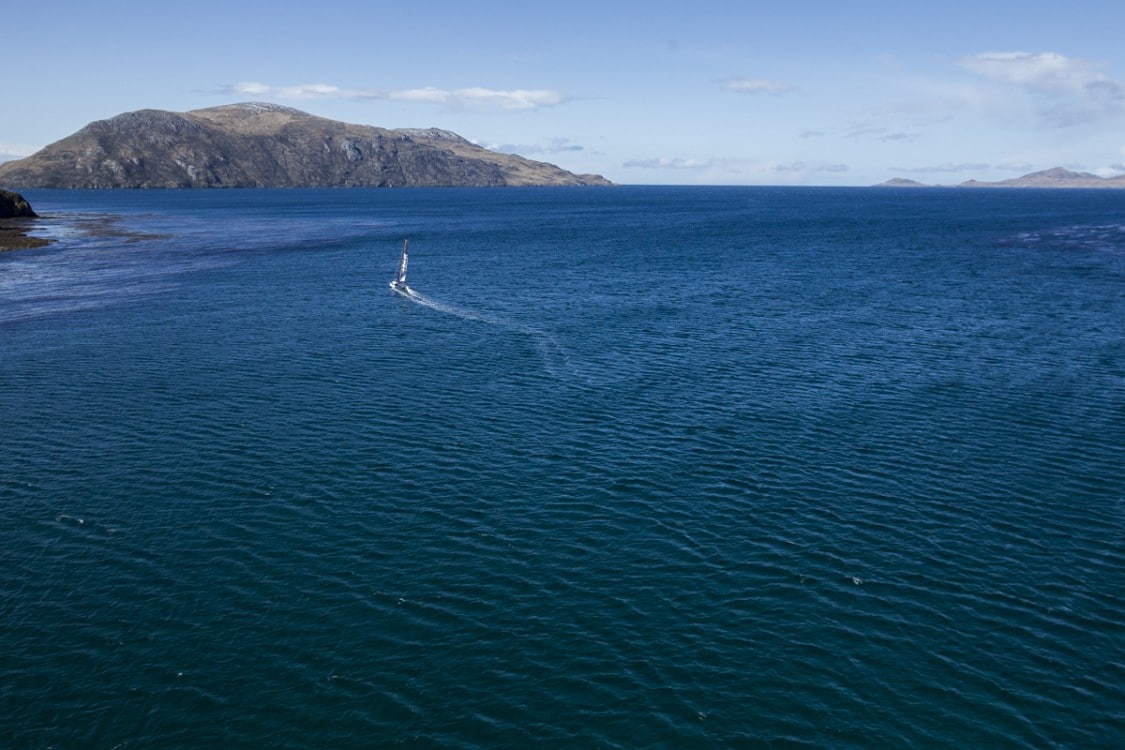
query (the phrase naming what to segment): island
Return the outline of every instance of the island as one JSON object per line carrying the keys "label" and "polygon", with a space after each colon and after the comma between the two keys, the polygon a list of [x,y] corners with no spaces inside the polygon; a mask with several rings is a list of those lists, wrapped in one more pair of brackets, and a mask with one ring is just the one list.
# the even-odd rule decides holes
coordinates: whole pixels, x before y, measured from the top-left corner
{"label": "island", "polygon": [[[1118,189],[1125,188],[1125,175],[1109,178],[1104,178],[1088,172],[1076,172],[1060,167],[1031,173],[1015,178],[992,182],[969,180],[950,187],[979,188],[1047,188]],[[874,187],[908,187],[912,188],[939,187],[903,178],[894,178]]]}
{"label": "island", "polygon": [[609,186],[613,183],[598,175],[577,175],[555,165],[483,148],[452,132],[439,129],[390,129],[340,122],[279,105],[264,103],[239,103],[181,113],[151,109],[140,110],[97,121],[23,159],[0,164],[0,183],[19,189],[44,188],[94,189],[115,188],[213,188]]}

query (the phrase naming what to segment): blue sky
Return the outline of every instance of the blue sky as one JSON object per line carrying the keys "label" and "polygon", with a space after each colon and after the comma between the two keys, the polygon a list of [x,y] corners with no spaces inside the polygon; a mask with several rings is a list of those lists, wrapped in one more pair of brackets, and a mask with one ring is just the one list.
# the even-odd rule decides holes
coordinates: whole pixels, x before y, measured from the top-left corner
{"label": "blue sky", "polygon": [[1125,2],[951,1],[937,3],[757,1],[602,2],[384,2],[199,0],[178,4],[37,0],[8,8],[1,42],[8,73],[0,114],[0,160],[30,153],[96,120],[145,107],[181,111],[243,101],[272,101],[333,119],[385,127],[438,127],[451,130],[482,145],[635,184],[747,184],[867,185],[898,176],[947,185],[973,178],[996,180],[1058,165],[1110,176],[1125,172]]}

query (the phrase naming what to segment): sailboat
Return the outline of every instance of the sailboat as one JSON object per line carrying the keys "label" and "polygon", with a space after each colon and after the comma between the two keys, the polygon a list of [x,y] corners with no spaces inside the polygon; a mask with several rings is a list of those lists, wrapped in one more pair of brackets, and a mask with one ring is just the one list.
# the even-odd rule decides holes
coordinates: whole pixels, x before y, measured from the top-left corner
{"label": "sailboat", "polygon": [[406,276],[408,260],[408,254],[409,242],[408,238],[404,238],[402,253],[395,278],[389,282],[390,288],[397,293],[409,296],[411,291],[406,282]]}

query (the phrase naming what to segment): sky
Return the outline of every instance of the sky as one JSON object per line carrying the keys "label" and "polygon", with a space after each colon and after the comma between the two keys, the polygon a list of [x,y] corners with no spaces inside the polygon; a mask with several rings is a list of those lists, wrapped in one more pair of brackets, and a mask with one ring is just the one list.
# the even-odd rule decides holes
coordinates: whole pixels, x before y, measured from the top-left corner
{"label": "sky", "polygon": [[753,185],[871,185],[897,176],[934,184],[1003,179],[1057,166],[1111,177],[1125,172],[1125,1],[947,0],[943,2],[695,0],[521,2],[418,2],[203,0],[174,4],[110,0],[35,0],[6,8],[0,46],[7,74],[0,106],[0,160],[26,156],[96,120],[147,107],[182,112],[236,102],[274,102],[333,119],[388,128],[433,127],[451,130],[480,145],[630,184]]}

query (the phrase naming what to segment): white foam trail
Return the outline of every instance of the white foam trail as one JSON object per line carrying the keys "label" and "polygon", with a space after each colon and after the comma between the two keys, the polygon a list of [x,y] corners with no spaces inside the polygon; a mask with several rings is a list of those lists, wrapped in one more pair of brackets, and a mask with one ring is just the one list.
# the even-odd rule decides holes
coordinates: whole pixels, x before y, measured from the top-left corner
{"label": "white foam trail", "polygon": [[408,287],[408,293],[403,296],[419,304],[439,312],[450,314],[468,320],[473,320],[512,329],[512,326],[497,318],[465,309],[460,307],[432,299]]}
{"label": "white foam trail", "polygon": [[433,299],[407,286],[407,293],[400,295],[416,303],[442,313],[453,315],[462,319],[476,321],[500,327],[526,335],[532,339],[548,374],[559,379],[577,379],[588,385],[593,385],[592,380],[583,373],[574,364],[568,352],[555,338],[552,334],[537,328],[505,320],[496,316],[485,314]]}

